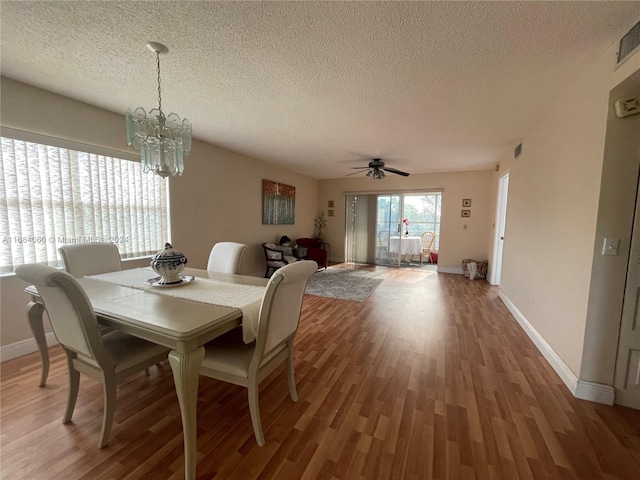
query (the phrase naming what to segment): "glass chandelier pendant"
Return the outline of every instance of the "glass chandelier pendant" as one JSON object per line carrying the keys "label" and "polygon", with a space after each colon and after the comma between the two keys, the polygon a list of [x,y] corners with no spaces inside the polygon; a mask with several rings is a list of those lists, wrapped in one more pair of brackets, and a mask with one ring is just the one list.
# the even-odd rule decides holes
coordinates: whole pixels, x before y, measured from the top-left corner
{"label": "glass chandelier pendant", "polygon": [[160,43],[150,42],[146,45],[150,50],[156,53],[157,67],[158,97],[158,106],[147,113],[144,108],[138,107],[134,111],[128,110],[126,116],[126,131],[127,145],[141,153],[142,168],[145,173],[152,172],[162,177],[182,175],[184,168],[183,159],[191,153],[192,126],[188,119],[181,120],[177,114],[173,113],[165,116],[162,110],[160,66],[160,54],[168,54],[168,48]]}

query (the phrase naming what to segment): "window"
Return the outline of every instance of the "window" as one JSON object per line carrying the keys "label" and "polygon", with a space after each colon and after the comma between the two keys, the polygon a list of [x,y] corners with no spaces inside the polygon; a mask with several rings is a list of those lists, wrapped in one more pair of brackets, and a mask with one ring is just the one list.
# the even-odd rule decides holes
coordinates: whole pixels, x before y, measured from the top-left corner
{"label": "window", "polygon": [[432,251],[439,252],[440,228],[441,204],[441,192],[430,192],[422,194],[404,194],[403,203],[404,207],[403,214],[403,218],[407,218],[410,223],[408,227],[409,234],[418,236],[427,230],[435,233],[435,239]]}
{"label": "window", "polygon": [[162,249],[168,238],[168,195],[166,179],[143,173],[139,162],[9,138],[1,137],[0,169],[0,272],[12,272],[16,266],[27,263],[43,263],[55,266],[62,265],[57,250],[60,245],[75,243],[110,242],[116,243],[123,258],[151,255]]}

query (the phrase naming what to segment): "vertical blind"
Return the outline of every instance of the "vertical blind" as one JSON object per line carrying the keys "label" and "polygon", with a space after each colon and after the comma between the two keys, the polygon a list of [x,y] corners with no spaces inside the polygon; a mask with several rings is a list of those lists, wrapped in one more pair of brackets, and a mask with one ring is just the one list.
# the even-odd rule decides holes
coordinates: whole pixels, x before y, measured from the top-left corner
{"label": "vertical blind", "polygon": [[149,255],[161,250],[169,235],[167,181],[154,175],[144,174],[138,162],[2,137],[0,161],[0,238],[2,242],[0,253],[0,272],[11,272],[16,266],[27,263],[43,263],[56,266],[62,265],[57,250],[63,244],[111,242],[116,244],[123,258]]}
{"label": "vertical blind", "polygon": [[368,243],[368,203],[366,195],[346,195],[346,231],[345,260],[348,262],[363,263],[367,263]]}

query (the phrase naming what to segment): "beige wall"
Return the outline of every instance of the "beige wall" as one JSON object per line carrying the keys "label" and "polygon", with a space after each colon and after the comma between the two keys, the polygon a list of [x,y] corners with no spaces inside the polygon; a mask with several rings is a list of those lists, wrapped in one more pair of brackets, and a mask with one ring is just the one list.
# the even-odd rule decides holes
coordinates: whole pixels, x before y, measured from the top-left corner
{"label": "beige wall", "polygon": [[[492,171],[465,172],[426,174],[417,174],[406,177],[388,175],[378,182],[366,177],[325,180],[320,180],[318,200],[321,210],[327,210],[328,201],[334,201],[334,217],[328,217],[325,239],[331,244],[331,256],[334,261],[344,260],[345,214],[345,193],[383,193],[407,191],[423,191],[443,189],[442,204],[440,249],[438,263],[438,268],[447,271],[461,269],[461,261],[467,257],[485,261],[488,257],[494,206],[494,195],[492,189]],[[472,198],[471,218],[462,218],[460,212],[463,198]]]}
{"label": "beige wall", "polygon": [[[510,178],[501,289],[576,376],[580,375],[582,362],[598,216],[599,195],[602,175],[609,91],[632,73],[640,68],[640,54],[636,56],[614,72],[616,47],[612,45],[600,59],[587,70],[579,81],[560,94],[557,102],[543,119],[523,140],[523,154],[517,161],[507,160],[501,163],[501,173],[495,175],[493,189],[497,189],[497,177],[508,170]],[[624,258],[612,258],[605,262],[624,262]],[[597,302],[608,302],[605,297]]]}
{"label": "beige wall", "polygon": [[[317,180],[195,140],[192,153],[185,161],[185,172],[183,176],[170,179],[171,237],[174,247],[186,255],[190,266],[204,269],[212,244],[221,241],[236,241],[248,244],[249,249],[242,266],[242,273],[262,275],[264,271],[264,260],[260,243],[268,241],[277,241],[283,234],[293,238],[313,235],[317,202],[318,184]],[[2,126],[130,153],[125,144],[123,115],[110,112],[2,77],[1,89],[2,98],[0,119]],[[27,296],[21,293],[23,285],[13,275],[0,278],[0,298],[1,346],[32,337],[27,327],[24,312]],[[294,225],[262,225],[261,183],[264,178],[296,186],[296,219]],[[197,135],[197,124],[193,127]]]}

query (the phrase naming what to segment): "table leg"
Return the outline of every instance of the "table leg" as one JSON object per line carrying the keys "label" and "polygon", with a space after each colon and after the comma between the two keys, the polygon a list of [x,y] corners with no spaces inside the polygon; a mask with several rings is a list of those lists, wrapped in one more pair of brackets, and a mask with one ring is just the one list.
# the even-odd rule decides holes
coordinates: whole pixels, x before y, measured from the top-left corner
{"label": "table leg", "polygon": [[39,386],[41,387],[45,385],[48,376],[49,368],[49,362],[48,347],[46,342],[46,338],[44,330],[43,319],[44,305],[33,301],[30,301],[27,306],[27,313],[28,321],[41,356],[42,362],[42,367],[41,378]]}
{"label": "table leg", "polygon": [[173,349],[169,354],[168,359],[173,372],[175,386],[180,407],[183,429],[185,464],[185,480],[194,480],[196,476],[197,450],[197,431],[196,418],[198,385],[200,368],[205,352],[204,347],[200,347],[190,352],[179,352]]}

